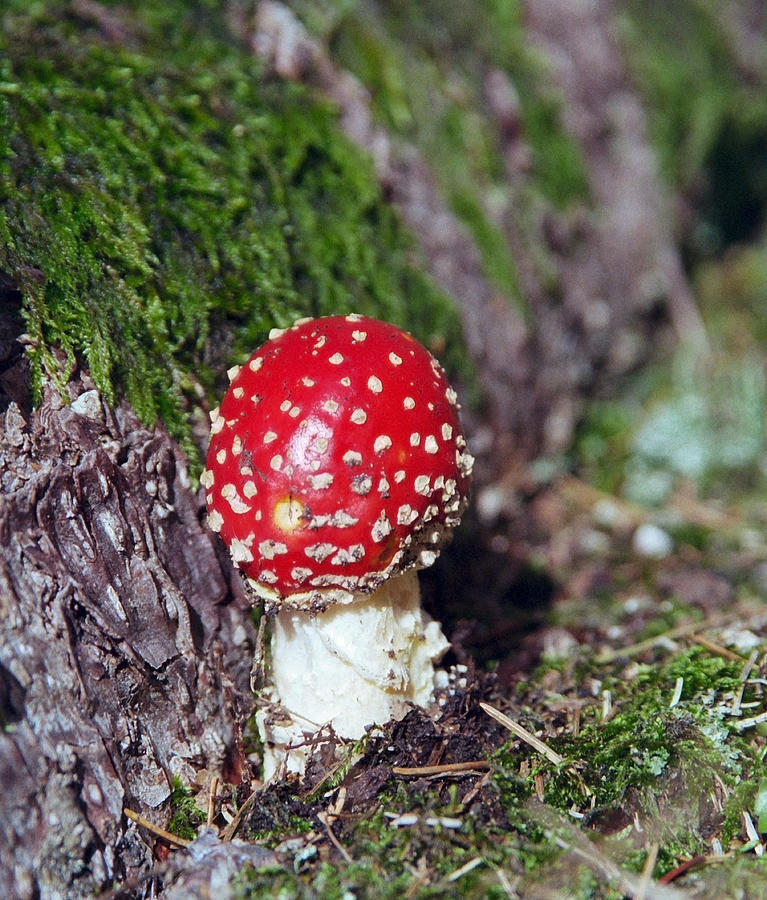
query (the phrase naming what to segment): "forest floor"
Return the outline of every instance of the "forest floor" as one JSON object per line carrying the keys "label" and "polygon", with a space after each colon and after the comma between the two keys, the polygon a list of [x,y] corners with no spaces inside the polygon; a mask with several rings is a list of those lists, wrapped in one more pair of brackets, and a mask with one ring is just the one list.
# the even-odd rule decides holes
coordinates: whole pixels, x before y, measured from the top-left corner
{"label": "forest floor", "polygon": [[[413,710],[403,721],[374,729],[355,746],[321,745],[304,780],[224,786],[201,777],[198,794],[179,790],[171,831],[189,839],[208,821],[223,839],[235,835],[274,851],[263,865],[246,865],[236,879],[238,896],[247,897],[753,897],[764,896],[767,783],[762,760],[767,750],[766,652],[767,612],[761,599],[767,574],[755,518],[675,492],[663,512],[664,527],[650,522],[647,511],[563,474],[527,497],[526,517],[533,525],[524,550],[541,568],[513,578],[504,593],[497,590],[509,548],[496,532],[481,552],[482,530],[468,523],[469,538],[458,540],[435,578],[425,584],[427,597],[454,580],[476,592],[476,620],[446,621],[453,640],[449,684],[430,711]],[[502,599],[481,604],[483,568],[487,593]]]}

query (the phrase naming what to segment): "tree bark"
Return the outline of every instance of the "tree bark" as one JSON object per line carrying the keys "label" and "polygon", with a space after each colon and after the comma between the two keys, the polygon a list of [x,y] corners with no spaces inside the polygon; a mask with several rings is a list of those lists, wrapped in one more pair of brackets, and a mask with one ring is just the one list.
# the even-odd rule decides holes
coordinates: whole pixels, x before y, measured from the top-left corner
{"label": "tree bark", "polygon": [[[432,277],[454,300],[462,315],[467,347],[477,367],[485,404],[482,427],[480,478],[490,481],[522,469],[535,456],[562,452],[570,446],[586,397],[646,362],[661,338],[671,342],[690,338],[705,344],[705,334],[671,233],[670,204],[664,200],[641,106],[631,85],[625,58],[614,32],[614,9],[609,0],[594,3],[547,0],[526,4],[526,33],[547,61],[553,83],[563,96],[563,124],[582,148],[591,200],[576,216],[549,210],[538,222],[520,221],[513,200],[500,215],[519,273],[528,314],[525,318],[487,281],[476,246],[438,190],[428,164],[416,147],[388,133],[374,118],[367,88],[337,64],[322,43],[311,36],[288,6],[278,0],[260,0],[254,23],[233,22],[236,32],[249,35],[251,48],[281,77],[313,84],[338,106],[341,124],[349,138],[370,152],[379,180],[421,243]],[[495,124],[512,196],[531,178],[523,161],[528,157],[515,88],[503,71],[487,66],[483,115]],[[555,270],[555,286],[543,283],[536,258],[544,247]]]}
{"label": "tree bark", "polygon": [[202,524],[202,506],[190,486],[185,459],[162,428],[147,431],[125,405],[112,411],[82,374],[68,384],[69,406],[50,385],[37,411],[24,415],[16,402],[11,402],[0,419],[0,791],[0,882],[6,897],[87,898],[115,883],[147,873],[151,863],[145,843],[123,814],[125,805],[164,826],[174,775],[188,783],[205,767],[236,783],[245,765],[241,729],[248,711],[247,695],[253,632],[243,594],[228,581],[231,568]]}

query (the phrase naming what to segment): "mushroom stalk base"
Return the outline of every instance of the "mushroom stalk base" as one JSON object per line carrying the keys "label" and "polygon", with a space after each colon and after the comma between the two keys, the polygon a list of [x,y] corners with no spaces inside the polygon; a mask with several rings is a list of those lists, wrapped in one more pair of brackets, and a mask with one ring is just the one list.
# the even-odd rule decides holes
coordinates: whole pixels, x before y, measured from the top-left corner
{"label": "mushroom stalk base", "polygon": [[387,581],[374,593],[314,615],[303,611],[285,610],[273,618],[271,644],[271,686],[264,690],[265,705],[256,717],[264,746],[264,779],[290,772],[302,772],[311,750],[312,735],[329,724],[339,737],[353,740],[362,737],[367,726],[405,716],[411,704],[427,705],[434,690],[434,665],[450,646],[437,622],[429,620],[421,610],[417,575],[414,569]]}

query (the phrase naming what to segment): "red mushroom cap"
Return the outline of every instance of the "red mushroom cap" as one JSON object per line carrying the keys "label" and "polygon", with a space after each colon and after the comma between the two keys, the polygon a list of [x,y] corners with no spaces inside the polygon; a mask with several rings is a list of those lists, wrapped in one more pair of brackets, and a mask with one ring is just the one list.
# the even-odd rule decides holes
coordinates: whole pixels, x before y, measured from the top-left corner
{"label": "red mushroom cap", "polygon": [[211,527],[225,539],[234,561],[249,578],[270,609],[279,604],[318,611],[336,602],[351,602],[355,593],[371,593],[386,579],[409,567],[430,565],[465,508],[472,464],[460,426],[456,397],[436,359],[410,335],[393,325],[355,315],[301,320],[286,331],[275,332],[241,369],[231,371],[231,385],[219,409],[212,412],[211,444],[203,477]]}

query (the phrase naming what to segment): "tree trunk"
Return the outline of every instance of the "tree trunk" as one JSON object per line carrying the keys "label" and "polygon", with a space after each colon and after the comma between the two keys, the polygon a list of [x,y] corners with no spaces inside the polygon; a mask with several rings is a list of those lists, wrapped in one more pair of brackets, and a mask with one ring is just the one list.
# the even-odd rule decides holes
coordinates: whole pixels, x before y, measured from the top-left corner
{"label": "tree trunk", "polygon": [[78,375],[68,383],[69,406],[50,385],[38,409],[27,415],[12,401],[0,419],[0,778],[3,811],[0,821],[0,883],[5,897],[86,898],[117,882],[146,873],[152,860],[138,832],[122,814],[126,806],[165,826],[174,775],[189,783],[202,768],[237,782],[244,766],[241,729],[248,712],[248,678],[253,645],[247,602],[229,579],[230,567],[201,523],[202,507],[189,482],[185,459],[162,428],[147,431],[127,407],[110,410],[84,375]]}
{"label": "tree trunk", "polygon": [[[644,364],[660,338],[706,340],[673,238],[669,203],[664,202],[641,106],[631,85],[625,59],[614,33],[614,9],[609,0],[592,3],[551,0],[526,4],[526,33],[548,64],[551,79],[563,98],[562,124],[582,148],[591,202],[575,215],[549,210],[533,223],[510,202],[500,216],[519,271],[528,314],[525,318],[487,281],[476,246],[437,189],[428,164],[416,147],[390,134],[374,119],[369,91],[356,78],[336,65],[328,49],[310,35],[288,6],[278,0],[260,0],[253,30],[248,23],[234,22],[234,29],[250,36],[251,47],[280,77],[312,83],[337,105],[347,136],[370,152],[379,178],[422,245],[431,275],[461,309],[467,346],[476,364],[485,401],[484,437],[489,436],[488,452],[481,451],[480,477],[489,480],[521,468],[537,455],[564,452],[570,445],[585,399],[602,385]],[[520,160],[527,158],[515,89],[503,71],[487,66],[483,115],[495,124],[512,196],[532,177]],[[554,266],[555,285],[543,283],[538,259],[544,251]]]}

